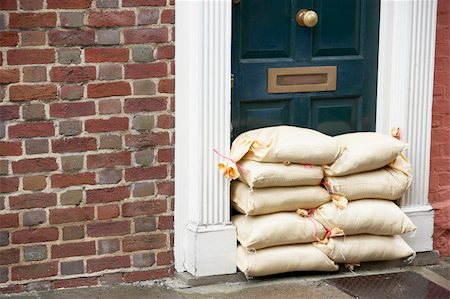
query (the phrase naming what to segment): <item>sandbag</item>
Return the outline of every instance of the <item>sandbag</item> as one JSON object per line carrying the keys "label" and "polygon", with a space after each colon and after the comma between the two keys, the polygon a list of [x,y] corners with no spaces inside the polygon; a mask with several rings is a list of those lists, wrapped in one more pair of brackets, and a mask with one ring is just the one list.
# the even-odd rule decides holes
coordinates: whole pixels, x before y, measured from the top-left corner
{"label": "sandbag", "polygon": [[338,266],[323,253],[312,244],[301,244],[299,245],[287,245],[267,248],[251,252],[245,250],[242,246],[238,246],[237,253],[237,266],[246,276],[261,276],[298,271],[334,271],[338,270]]}
{"label": "sandbag", "polygon": [[330,239],[327,244],[316,242],[313,244],[336,263],[357,264],[361,262],[378,261],[393,260],[407,257],[415,255],[415,253],[405,241],[399,235],[391,236],[361,235],[356,235],[354,236],[338,237]]}
{"label": "sandbag", "polygon": [[394,203],[390,201],[379,199],[364,199],[355,201],[349,202],[346,208],[340,209],[332,202],[324,204],[315,210],[312,217],[323,225],[328,228],[340,228],[345,235],[367,234],[382,235],[396,235],[414,231],[416,227],[401,209]]}
{"label": "sandbag", "polygon": [[249,186],[239,181],[233,181],[231,184],[231,201],[232,207],[241,213],[248,215],[257,215],[288,211],[295,211],[300,208],[307,209],[315,208],[331,200],[330,195],[325,189],[320,186],[279,187],[263,188],[250,190]]}
{"label": "sandbag", "polygon": [[238,164],[245,170],[242,171],[239,180],[254,188],[276,187],[289,186],[314,185],[319,185],[323,177],[323,169],[319,166],[296,164],[290,164],[286,165],[281,163],[265,163],[248,160],[243,160]]}
{"label": "sandbag", "polygon": [[237,239],[244,248],[248,250],[253,250],[282,245],[304,243],[309,243],[323,239],[325,236],[325,230],[323,226],[312,218],[301,217],[294,212],[281,212],[265,215],[255,216],[235,215],[230,220],[235,224],[237,231]]}
{"label": "sandbag", "polygon": [[341,176],[373,170],[381,168],[389,164],[406,149],[407,145],[397,139],[390,136],[372,132],[359,132],[357,133],[352,133],[336,136],[335,139],[345,145],[346,149],[338,159],[332,164],[328,166],[324,166],[324,169],[326,176]]}
{"label": "sandbag", "polygon": [[314,130],[310,129],[288,126],[276,126],[252,130],[241,134],[233,141],[230,154],[230,161],[227,160],[219,164],[219,168],[224,171],[224,176],[234,179],[240,176],[237,164],[240,160],[245,159],[263,162],[269,162],[282,163],[286,162],[302,164],[321,165],[329,164],[334,162],[344,149],[340,144],[338,140]]}

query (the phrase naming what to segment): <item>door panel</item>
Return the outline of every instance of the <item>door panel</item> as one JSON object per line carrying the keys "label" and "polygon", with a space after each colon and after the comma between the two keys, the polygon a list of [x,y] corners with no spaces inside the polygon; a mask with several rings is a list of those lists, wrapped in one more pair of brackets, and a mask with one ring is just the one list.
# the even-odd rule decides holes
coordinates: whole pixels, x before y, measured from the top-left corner
{"label": "door panel", "polygon": [[[352,131],[373,131],[375,127],[376,95],[376,84],[378,39],[379,0],[279,0],[275,1],[259,0],[241,0],[239,4],[233,5],[233,32],[232,71],[234,75],[234,87],[232,93],[232,110],[233,138],[242,132],[255,128],[281,124],[287,124],[313,128],[328,134],[334,135]],[[337,66],[336,90],[332,91],[289,93],[268,93],[268,68],[316,67],[316,66]],[[295,16],[300,9],[313,9],[319,14],[319,23],[313,28],[302,27],[296,23]]]}

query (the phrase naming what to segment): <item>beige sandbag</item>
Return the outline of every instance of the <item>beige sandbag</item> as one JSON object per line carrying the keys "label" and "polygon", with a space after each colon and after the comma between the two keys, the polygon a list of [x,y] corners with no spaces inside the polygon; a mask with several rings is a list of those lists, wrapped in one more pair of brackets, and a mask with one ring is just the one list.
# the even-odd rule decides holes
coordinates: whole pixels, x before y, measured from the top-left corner
{"label": "beige sandbag", "polygon": [[339,237],[330,239],[327,244],[316,242],[313,244],[331,259],[337,263],[358,264],[361,262],[378,261],[393,260],[412,256],[416,254],[403,239],[399,235],[392,236],[360,235],[353,236]]}
{"label": "beige sandbag", "polygon": [[288,126],[277,126],[253,130],[243,133],[236,138],[232,144],[230,156],[231,161],[225,161],[219,164],[219,168],[224,171],[224,176],[234,179],[240,176],[236,165],[240,160],[245,159],[263,162],[269,162],[282,163],[286,162],[302,164],[323,165],[333,163],[341,153],[343,149],[338,140],[314,130],[310,129]]}
{"label": "beige sandbag", "polygon": [[238,164],[246,171],[242,171],[239,180],[254,188],[275,187],[290,186],[313,185],[319,185],[323,177],[323,169],[319,166],[296,164],[290,164],[286,165],[282,163],[265,163],[248,160],[242,160]]}
{"label": "beige sandbag", "polygon": [[280,212],[266,215],[254,216],[236,215],[231,218],[237,229],[237,238],[241,245],[248,250],[252,250],[282,245],[304,243],[309,243],[323,239],[325,236],[325,230],[323,226],[312,218],[301,217],[294,212]]}
{"label": "beige sandbag", "polygon": [[346,146],[346,150],[342,154],[334,163],[328,166],[324,166],[324,169],[326,176],[341,176],[373,170],[381,168],[392,162],[407,146],[406,144],[390,136],[372,132],[359,132],[340,135],[334,138]]}
{"label": "beige sandbag", "polygon": [[349,202],[346,208],[341,209],[331,202],[325,204],[316,209],[312,217],[328,228],[339,228],[343,231],[345,235],[368,234],[381,235],[396,235],[414,231],[416,227],[401,209],[394,203],[390,201],[379,199],[365,199]]}
{"label": "beige sandbag", "polygon": [[277,187],[256,189],[250,190],[249,186],[239,181],[233,181],[231,184],[231,201],[232,207],[241,213],[248,215],[257,215],[288,211],[295,211],[300,208],[307,209],[315,208],[329,201],[331,196],[325,189],[320,186]]}
{"label": "beige sandbag", "polygon": [[411,172],[411,167],[409,161],[401,154],[397,159],[388,166],[377,170],[338,177],[324,177],[324,185],[330,193],[339,195],[344,197],[351,201],[352,200],[367,198],[376,198],[394,200],[401,198],[406,192],[410,186],[412,181]]}
{"label": "beige sandbag", "polygon": [[246,251],[242,246],[238,246],[237,253],[237,266],[246,276],[261,276],[298,271],[334,271],[338,270],[338,266],[323,253],[312,244],[302,244],[298,245],[288,245],[272,247],[259,250],[252,252]]}

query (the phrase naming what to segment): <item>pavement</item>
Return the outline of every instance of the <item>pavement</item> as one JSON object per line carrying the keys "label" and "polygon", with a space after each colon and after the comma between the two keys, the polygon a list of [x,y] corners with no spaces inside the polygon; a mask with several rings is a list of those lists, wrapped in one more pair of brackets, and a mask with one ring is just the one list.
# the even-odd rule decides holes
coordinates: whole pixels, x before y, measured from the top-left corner
{"label": "pavement", "polygon": [[179,275],[172,278],[144,283],[98,287],[93,287],[4,295],[0,295],[0,298],[31,299],[95,298],[100,299],[138,299],[145,298],[172,299],[185,298],[216,299],[226,298],[234,299],[309,298],[313,299],[330,298],[357,298],[366,299],[396,298],[418,299],[422,298],[439,299],[450,299],[450,257],[440,259],[438,264],[425,266],[406,266],[382,268],[362,267],[353,271],[345,270],[333,274],[301,273],[294,273],[255,279],[244,279],[238,282],[219,283],[203,286],[189,286],[186,279],[180,279]]}

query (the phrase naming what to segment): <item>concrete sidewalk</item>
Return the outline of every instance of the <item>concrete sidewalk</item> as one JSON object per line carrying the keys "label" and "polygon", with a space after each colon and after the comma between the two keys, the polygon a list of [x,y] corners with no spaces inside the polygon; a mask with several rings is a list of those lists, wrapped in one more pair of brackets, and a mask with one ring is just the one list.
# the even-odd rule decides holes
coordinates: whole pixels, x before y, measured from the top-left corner
{"label": "concrete sidewalk", "polygon": [[[441,258],[439,265],[425,266],[410,266],[385,269],[364,269],[356,270],[356,272],[344,271],[334,274],[295,274],[274,276],[269,278],[251,279],[247,281],[231,283],[222,283],[204,286],[189,287],[183,280],[176,277],[159,281],[129,285],[120,285],[104,287],[83,288],[5,295],[0,295],[0,298],[30,299],[34,298],[51,299],[73,298],[124,299],[157,298],[161,299],[184,298],[231,298],[235,299],[288,298],[353,298],[357,296],[349,294],[336,287],[333,281],[338,281],[333,278],[347,278],[343,281],[353,278],[369,278],[376,274],[391,275],[411,273],[418,277],[427,279],[427,283],[431,284],[440,289],[441,293],[450,290],[450,258]],[[388,281],[379,285],[374,286],[378,291],[377,298],[394,298],[389,288]],[[425,293],[416,292],[412,299],[419,298],[441,298],[440,296],[435,297],[425,288]],[[411,281],[411,285],[407,285],[409,281],[405,280],[401,283],[406,284],[406,288],[413,292],[415,287],[420,287],[423,291],[424,286]],[[357,297],[362,298],[374,298],[363,294],[365,290],[361,289],[363,295]],[[446,294],[444,299],[450,298]],[[368,280],[369,287],[371,282]]]}

